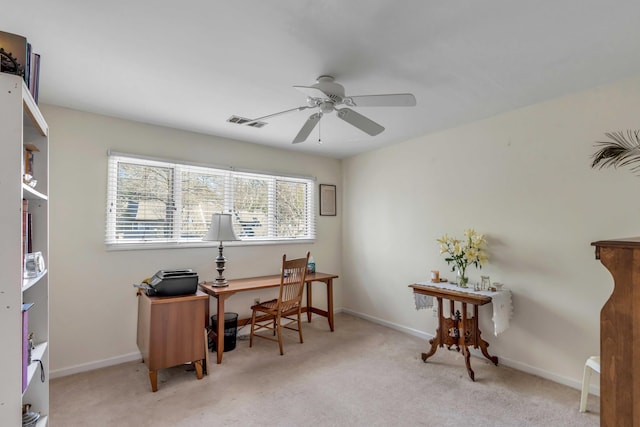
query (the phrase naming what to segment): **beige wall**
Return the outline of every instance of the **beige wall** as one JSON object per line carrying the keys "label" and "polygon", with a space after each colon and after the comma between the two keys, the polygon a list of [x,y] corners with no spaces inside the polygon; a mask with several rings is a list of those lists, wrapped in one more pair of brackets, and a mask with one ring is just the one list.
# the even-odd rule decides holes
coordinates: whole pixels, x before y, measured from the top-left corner
{"label": "beige wall", "polygon": [[512,112],[347,159],[343,164],[343,274],[345,310],[418,335],[433,334],[437,322],[431,312],[415,310],[408,284],[428,279],[430,269],[439,269],[445,277],[453,277],[435,240],[445,233],[461,236],[466,227],[488,235],[490,263],[481,270],[470,268],[470,280],[479,280],[482,273],[512,289],[515,310],[510,329],[496,338],[491,333],[490,308],[482,308],[481,325],[492,352],[506,364],[577,387],[586,357],[599,353],[599,311],[614,287],[610,274],[594,257],[593,240],[639,235],[640,180],[626,169],[591,170],[590,164],[594,141],[605,139],[604,132],[637,128],[640,109],[640,77]]}
{"label": "beige wall", "polygon": [[[51,129],[50,196],[50,253],[51,349],[50,360],[52,376],[58,376],[138,358],[136,342],[137,302],[132,284],[152,275],[159,269],[192,268],[199,272],[200,278],[210,280],[216,275],[213,260],[217,254],[217,248],[119,251],[106,251],[104,245],[107,156],[107,150],[230,166],[239,168],[317,177],[317,183],[341,184],[341,164],[339,160],[307,155],[240,142],[122,120],[46,105],[41,107]],[[258,246],[226,246],[225,255],[228,259],[225,277],[234,278],[278,273],[282,254],[301,255],[310,250],[320,271],[341,273],[340,217],[323,217],[317,216],[317,241],[313,244],[268,245]],[[274,297],[273,292],[264,292],[234,296],[227,301],[227,311],[236,311],[243,317],[249,316],[254,297]],[[326,294],[318,283],[313,300],[326,309]],[[335,307],[341,307],[342,282],[338,280],[335,287]]]}
{"label": "beige wall", "polygon": [[[490,308],[482,308],[481,325],[491,353],[500,357],[502,363],[577,387],[585,358],[599,352],[599,311],[614,286],[608,272],[594,259],[593,240],[638,235],[639,179],[626,170],[590,169],[593,142],[604,138],[604,132],[636,128],[640,102],[640,77],[519,110],[340,161],[126,121],[49,106],[42,108],[51,128],[51,325],[51,368],[53,377],[136,358],[136,299],[132,285],[161,268],[192,267],[204,278],[214,277],[214,248],[107,252],[103,245],[106,183],[106,150],[112,150],[277,172],[318,176],[317,183],[338,183],[338,217],[318,217],[318,241],[312,245],[226,247],[228,278],[274,273],[281,254],[312,251],[319,269],[342,274],[336,286],[336,308],[421,336],[434,333],[436,324],[431,312],[415,310],[408,284],[427,278],[431,269],[439,269],[444,277],[452,277],[435,240],[444,233],[459,235],[468,227],[488,235],[490,263],[481,270],[470,269],[471,280],[478,280],[481,272],[512,289],[515,312],[510,329],[496,338],[491,333]],[[228,301],[228,310],[246,315],[255,295],[236,295]]]}

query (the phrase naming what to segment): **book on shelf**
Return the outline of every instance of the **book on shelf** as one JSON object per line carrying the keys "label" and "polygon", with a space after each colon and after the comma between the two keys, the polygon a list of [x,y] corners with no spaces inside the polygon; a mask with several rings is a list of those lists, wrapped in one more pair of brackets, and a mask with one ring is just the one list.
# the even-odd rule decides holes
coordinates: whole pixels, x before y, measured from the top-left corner
{"label": "book on shelf", "polygon": [[28,65],[27,70],[25,76],[25,81],[34,100],[38,104],[39,86],[40,60],[40,55],[32,51],[31,44],[28,44]]}
{"label": "book on shelf", "polygon": [[26,233],[27,235],[25,248],[27,254],[33,252],[32,237],[32,213],[28,212],[27,211],[26,226]]}
{"label": "book on shelf", "polygon": [[33,66],[30,71],[29,80],[28,86],[36,104],[38,103],[39,91],[39,85],[40,63],[40,55],[36,53],[31,53],[32,58]]}
{"label": "book on shelf", "polygon": [[25,258],[27,252],[28,254],[27,247],[27,243],[28,239],[27,234],[27,223],[28,217],[27,219],[28,209],[28,201],[24,198],[22,201],[22,240],[21,251],[22,249],[21,259],[23,271],[24,273]]}
{"label": "book on shelf", "polygon": [[32,214],[28,210],[28,200],[22,199],[22,214],[22,254],[21,259],[22,263],[23,277],[24,274],[26,255],[33,252],[32,237]]}

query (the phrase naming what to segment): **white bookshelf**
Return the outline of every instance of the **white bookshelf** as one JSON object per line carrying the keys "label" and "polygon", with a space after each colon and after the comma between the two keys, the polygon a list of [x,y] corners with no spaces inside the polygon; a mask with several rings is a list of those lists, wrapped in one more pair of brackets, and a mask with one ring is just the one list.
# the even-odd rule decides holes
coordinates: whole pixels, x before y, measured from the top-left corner
{"label": "white bookshelf", "polygon": [[[46,265],[49,259],[49,209],[48,200],[49,186],[48,179],[49,159],[48,126],[21,77],[0,72],[0,197],[2,201],[0,212],[0,292],[0,376],[0,424],[10,426],[20,426],[22,422],[22,405],[29,403],[32,411],[40,412],[39,427],[47,426],[49,407],[49,272],[47,269],[36,278],[23,279],[22,240],[22,199],[28,200],[28,210],[32,215],[32,252],[42,252]],[[23,344],[21,303],[35,303],[28,313],[28,330],[34,334],[35,348],[32,352],[32,360],[42,360],[43,373],[39,362],[34,361],[27,368],[27,388],[22,392],[22,354]],[[38,184],[33,188],[23,183],[22,176],[24,168],[24,144],[32,144],[40,150],[34,154],[33,175]],[[44,381],[40,380],[44,373]]]}

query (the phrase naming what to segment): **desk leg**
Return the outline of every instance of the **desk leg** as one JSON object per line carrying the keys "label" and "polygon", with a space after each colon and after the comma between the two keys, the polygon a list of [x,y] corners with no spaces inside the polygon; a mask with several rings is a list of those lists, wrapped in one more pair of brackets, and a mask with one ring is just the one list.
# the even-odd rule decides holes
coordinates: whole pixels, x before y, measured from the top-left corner
{"label": "desk leg", "polygon": [[[452,300],[450,300],[449,321],[449,323],[453,322],[453,327],[457,328],[456,324],[454,320],[456,317],[455,306],[455,302]],[[456,351],[460,351],[459,343],[457,339],[453,340],[452,342],[449,338],[447,345],[447,350],[451,350],[452,345],[455,344],[456,346]],[[449,332],[451,328],[451,325],[447,324],[448,327],[447,330]],[[454,333],[457,331],[453,331]],[[454,338],[456,338],[455,335]]]}
{"label": "desk leg", "polygon": [[198,360],[193,362],[194,367],[196,372],[197,378],[199,380],[201,380],[203,377],[203,365],[202,360]]}
{"label": "desk leg", "polygon": [[333,287],[332,285],[333,279],[329,279],[326,283],[327,289],[327,297],[328,317],[329,325],[332,332],[334,331],[334,318],[333,295]]}
{"label": "desk leg", "polygon": [[431,350],[427,353],[422,353],[421,356],[422,360],[426,363],[427,359],[436,353],[438,346],[442,347],[444,342],[442,335],[444,328],[444,319],[442,305],[442,298],[437,297],[438,311],[438,327],[435,336],[429,342],[431,345]]}
{"label": "desk leg", "polygon": [[[474,372],[471,367],[470,360],[470,352],[468,346],[468,337],[472,332],[467,330],[468,323],[467,318],[467,303],[462,302],[462,321],[459,326],[459,330],[460,342],[462,349],[462,353],[465,359],[465,363],[468,374],[471,380],[475,382],[475,376]],[[475,324],[475,327],[471,327],[470,329],[477,329],[477,324]],[[471,320],[477,323],[477,318]],[[473,332],[474,336],[475,336],[475,332]]]}
{"label": "desk leg", "polygon": [[480,348],[484,356],[495,365],[498,366],[498,357],[492,356],[488,353],[487,347],[489,346],[489,343],[485,341],[481,338],[481,332],[479,328],[478,305],[474,305],[474,317],[471,321],[471,332],[469,341],[468,345],[471,345],[475,348]]}
{"label": "desk leg", "polygon": [[321,310],[312,306],[312,281],[306,281],[307,297],[307,306],[306,306],[308,322],[311,322],[312,314],[313,312],[327,318],[330,328],[333,333],[334,329],[334,316],[333,293],[333,279],[328,279],[324,280],[315,280],[318,281],[324,282],[327,288],[327,311]]}
{"label": "desk leg", "polygon": [[149,375],[152,391],[152,392],[156,392],[158,390],[157,383],[157,370],[149,370]]}
{"label": "desk leg", "polygon": [[307,300],[306,305],[307,309],[307,311],[306,309],[307,315],[308,323],[311,323],[312,319],[312,312],[311,307],[312,309],[312,282],[308,281],[306,282]]}
{"label": "desk leg", "polygon": [[216,339],[217,364],[221,364],[224,350],[224,305],[226,296],[220,295],[217,298],[217,318]]}
{"label": "desk leg", "polygon": [[[209,368],[210,370],[209,359],[209,351],[208,344],[209,334],[207,329],[205,326],[204,333],[205,354],[205,358],[203,362],[204,372],[205,374],[209,375],[210,373]],[[207,308],[207,312],[208,314],[208,310]],[[205,325],[207,324],[206,322]]]}

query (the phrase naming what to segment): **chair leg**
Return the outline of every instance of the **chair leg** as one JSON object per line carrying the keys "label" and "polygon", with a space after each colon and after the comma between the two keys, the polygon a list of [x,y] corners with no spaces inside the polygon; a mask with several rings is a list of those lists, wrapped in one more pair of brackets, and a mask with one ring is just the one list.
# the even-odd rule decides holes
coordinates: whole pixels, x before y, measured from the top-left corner
{"label": "chair leg", "polygon": [[275,321],[276,323],[275,328],[277,332],[278,343],[279,345],[280,355],[283,355],[283,349],[281,321],[279,313],[276,317]]}
{"label": "chair leg", "polygon": [[299,332],[300,343],[303,343],[302,329],[301,322],[301,310],[299,307],[297,315],[298,333]]}
{"label": "chair leg", "polygon": [[590,386],[590,379],[592,371],[591,367],[585,364],[583,376],[583,380],[582,387],[580,403],[579,412],[586,412],[587,399],[588,397]]}
{"label": "chair leg", "polygon": [[250,334],[250,349],[252,346],[254,334],[254,331],[256,315],[256,310],[253,310],[252,315],[251,325]]}

